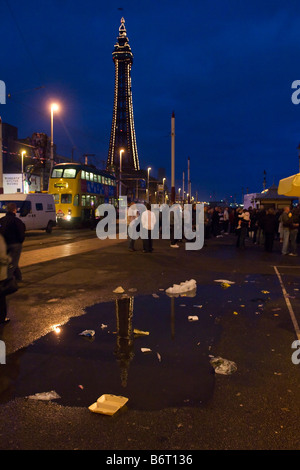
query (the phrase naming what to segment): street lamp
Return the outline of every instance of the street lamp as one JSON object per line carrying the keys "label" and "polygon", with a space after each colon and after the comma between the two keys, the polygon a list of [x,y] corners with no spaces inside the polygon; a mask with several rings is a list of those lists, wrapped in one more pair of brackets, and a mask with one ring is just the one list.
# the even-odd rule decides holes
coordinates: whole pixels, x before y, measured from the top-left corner
{"label": "street lamp", "polygon": [[149,204],[149,176],[151,168],[152,167],[148,167],[147,172],[148,170],[148,175],[147,190],[147,201]]}
{"label": "street lamp", "polygon": [[180,196],[181,188],[178,188],[179,198],[179,203],[180,201]]}
{"label": "street lamp", "polygon": [[164,183],[166,179],[166,177],[164,177],[163,180],[163,194],[164,204],[165,202],[164,189]]}
{"label": "street lamp", "polygon": [[54,111],[58,111],[59,110],[59,106],[55,103],[52,103],[51,106],[51,147],[50,166],[50,176],[52,173],[54,158],[53,151],[54,147],[53,138],[53,121]]}
{"label": "street lamp", "polygon": [[26,154],[26,151],[22,151],[21,154],[21,164],[22,180],[22,193],[24,193],[24,154]]}
{"label": "street lamp", "polygon": [[122,167],[122,155],[124,151],[124,149],[120,149],[120,161],[119,178],[119,200],[121,196],[121,183]]}

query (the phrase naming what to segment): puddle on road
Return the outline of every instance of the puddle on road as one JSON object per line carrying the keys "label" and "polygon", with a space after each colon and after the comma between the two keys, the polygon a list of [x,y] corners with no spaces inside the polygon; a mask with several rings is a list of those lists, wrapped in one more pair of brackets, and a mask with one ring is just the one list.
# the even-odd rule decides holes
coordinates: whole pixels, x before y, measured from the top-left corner
{"label": "puddle on road", "polygon": [[[182,406],[202,406],[212,398],[215,384],[215,373],[209,362],[213,347],[218,341],[222,330],[220,318],[235,307],[229,300],[242,294],[237,288],[222,289],[217,285],[197,286],[197,295],[193,297],[168,297],[164,292],[158,293],[159,299],[152,296],[132,296],[118,299],[114,302],[101,303],[88,308],[85,315],[70,319],[68,323],[60,327],[60,332],[53,331],[27,347],[7,357],[7,364],[1,366],[0,387],[0,402],[5,402],[12,399],[55,390],[61,398],[54,401],[65,406],[88,406],[95,402],[101,394],[112,394],[125,396],[129,399],[128,405],[131,409],[150,410]],[[91,338],[78,335],[85,330],[94,330],[96,335]],[[252,299],[254,292],[248,290],[248,304],[252,313],[253,307]],[[149,335],[135,336],[134,329],[149,332]],[[188,316],[198,316],[198,321],[189,321]],[[150,352],[142,352],[141,348],[149,348]]]}

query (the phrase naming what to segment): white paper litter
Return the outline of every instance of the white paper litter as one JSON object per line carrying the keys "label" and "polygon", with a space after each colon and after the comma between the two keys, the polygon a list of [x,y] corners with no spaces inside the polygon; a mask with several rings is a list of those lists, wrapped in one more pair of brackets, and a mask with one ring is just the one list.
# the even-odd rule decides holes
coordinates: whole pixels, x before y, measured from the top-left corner
{"label": "white paper litter", "polygon": [[107,328],[107,325],[103,324],[101,324],[101,329],[103,329]]}
{"label": "white paper litter", "polygon": [[151,349],[147,348],[141,348],[141,351],[144,352],[151,352]]}
{"label": "white paper litter", "polygon": [[198,316],[188,316],[188,320],[191,321],[197,321],[199,319]]}
{"label": "white paper litter", "polygon": [[202,305],[193,305],[193,307],[198,308],[202,308]]}
{"label": "white paper litter", "polygon": [[183,282],[182,282],[179,284],[173,284],[173,286],[168,288],[165,292],[171,294],[179,294],[183,293],[188,292],[195,289],[196,287],[196,281],[193,279],[191,279],[191,280]]}
{"label": "white paper litter", "polygon": [[47,392],[37,393],[33,395],[28,396],[27,398],[30,399],[41,400],[48,401],[61,398],[55,391],[49,391],[51,392]]}
{"label": "white paper litter", "polygon": [[80,333],[79,334],[79,335],[91,337],[95,335],[95,331],[93,330],[85,330]]}
{"label": "white paper litter", "polygon": [[221,279],[217,280],[214,280],[214,282],[224,283],[231,284],[235,284],[235,282],[227,280]]}
{"label": "white paper litter", "polygon": [[236,364],[232,361],[227,360],[220,357],[215,357],[210,360],[211,365],[214,367],[215,373],[223,375],[229,375],[233,373],[237,370],[237,368]]}
{"label": "white paper litter", "polygon": [[157,351],[157,356],[160,363],[161,361],[161,356]]}

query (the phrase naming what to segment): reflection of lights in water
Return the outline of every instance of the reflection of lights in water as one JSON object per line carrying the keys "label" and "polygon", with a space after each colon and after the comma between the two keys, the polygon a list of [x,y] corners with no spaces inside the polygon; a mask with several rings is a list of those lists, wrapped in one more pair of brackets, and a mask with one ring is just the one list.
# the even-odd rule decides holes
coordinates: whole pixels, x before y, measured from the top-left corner
{"label": "reflection of lights in water", "polygon": [[58,325],[53,325],[52,328],[55,333],[58,334],[61,332],[60,324],[56,324]]}

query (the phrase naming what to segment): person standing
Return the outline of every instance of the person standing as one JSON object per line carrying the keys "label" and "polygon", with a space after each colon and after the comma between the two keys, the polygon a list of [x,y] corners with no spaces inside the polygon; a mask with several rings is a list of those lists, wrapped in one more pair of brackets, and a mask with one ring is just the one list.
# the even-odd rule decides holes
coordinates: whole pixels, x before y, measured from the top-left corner
{"label": "person standing", "polygon": [[300,220],[299,213],[299,207],[295,207],[292,211],[292,218],[291,216],[292,222],[290,228],[290,236],[291,252],[288,254],[291,256],[297,256],[297,238],[299,226],[299,218]]}
{"label": "person standing", "polygon": [[[0,291],[4,281],[8,278],[8,266],[11,259],[7,254],[7,247],[4,238],[0,233]],[[6,296],[0,293],[0,325],[3,326],[11,320],[7,316],[7,307]]]}
{"label": "person standing", "polygon": [[264,230],[265,238],[264,247],[265,251],[269,252],[273,252],[273,247],[274,239],[277,227],[277,222],[275,214],[273,209],[271,208],[269,209],[268,209],[264,220],[262,224]]}
{"label": "person standing", "polygon": [[151,234],[156,222],[156,218],[154,213],[151,211],[151,207],[149,203],[146,203],[145,206],[146,206],[146,210],[142,212],[141,219],[142,228],[147,231],[147,236],[145,239],[143,236],[143,251],[144,253],[148,253],[153,251],[152,239]]}
{"label": "person standing", "polygon": [[289,246],[290,232],[290,228],[292,224],[292,214],[289,206],[286,206],[283,212],[281,217],[282,227],[282,239],[283,243],[282,246],[282,254],[284,255],[288,255]]}
{"label": "person standing", "polygon": [[11,258],[11,264],[8,269],[8,279],[15,277],[17,281],[22,281],[22,276],[21,271],[19,267],[19,261],[22,249],[22,245],[24,241],[25,237],[25,232],[26,228],[24,223],[16,216],[17,210],[17,205],[13,202],[7,203],[7,213],[4,217],[0,219],[0,232],[3,236],[7,246],[7,253]]}

